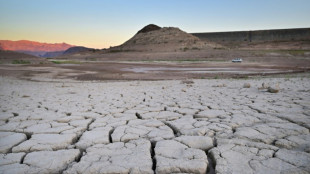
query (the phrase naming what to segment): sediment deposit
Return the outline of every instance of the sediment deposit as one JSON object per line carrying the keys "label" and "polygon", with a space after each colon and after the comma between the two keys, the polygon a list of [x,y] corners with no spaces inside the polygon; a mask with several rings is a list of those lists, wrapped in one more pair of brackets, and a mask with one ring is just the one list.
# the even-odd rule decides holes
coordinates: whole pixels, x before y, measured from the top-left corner
{"label": "sediment deposit", "polygon": [[[310,173],[310,151],[310,92],[310,78],[260,78],[244,80],[223,79],[205,80],[138,81],[118,82],[82,82],[78,81],[56,82],[35,82],[15,79],[10,77],[0,77],[0,93],[1,97],[0,112],[0,173],[185,173]],[[271,93],[261,86],[278,86],[278,93]],[[242,87],[247,83],[249,88]]]}

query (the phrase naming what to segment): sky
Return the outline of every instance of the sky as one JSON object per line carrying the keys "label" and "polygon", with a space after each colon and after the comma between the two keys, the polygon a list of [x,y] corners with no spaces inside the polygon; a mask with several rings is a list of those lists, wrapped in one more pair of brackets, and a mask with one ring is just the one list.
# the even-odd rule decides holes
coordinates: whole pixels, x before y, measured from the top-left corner
{"label": "sky", "polygon": [[162,27],[177,27],[189,33],[202,32],[239,31],[270,29],[299,28],[306,28],[310,27],[310,0],[0,0],[0,40],[29,40],[50,43],[66,43],[94,48],[106,48],[119,45],[131,38],[140,29],[149,24],[155,24]]}

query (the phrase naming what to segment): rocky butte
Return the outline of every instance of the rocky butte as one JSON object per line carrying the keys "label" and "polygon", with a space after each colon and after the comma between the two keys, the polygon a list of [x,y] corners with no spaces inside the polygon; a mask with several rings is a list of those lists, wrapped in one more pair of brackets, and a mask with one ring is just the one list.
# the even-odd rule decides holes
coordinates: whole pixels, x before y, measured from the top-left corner
{"label": "rocky butte", "polygon": [[153,24],[151,24],[146,26],[140,30],[130,39],[123,44],[119,46],[111,48],[111,50],[134,51],[149,51],[153,52],[158,51],[178,51],[186,49],[199,49],[208,47],[205,42],[201,41],[198,37],[194,36],[183,31],[178,28],[170,27],[164,27],[162,28]]}

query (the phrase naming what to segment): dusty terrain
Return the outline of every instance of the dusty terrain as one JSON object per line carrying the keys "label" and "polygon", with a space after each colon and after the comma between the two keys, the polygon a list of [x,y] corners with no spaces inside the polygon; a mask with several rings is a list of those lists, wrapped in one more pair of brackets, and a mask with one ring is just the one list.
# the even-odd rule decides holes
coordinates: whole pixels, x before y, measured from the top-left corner
{"label": "dusty terrain", "polygon": [[72,79],[88,81],[114,80],[165,80],[188,79],[241,78],[247,78],[255,76],[268,76],[280,74],[292,74],[305,72],[309,72],[309,67],[283,66],[275,66],[266,64],[254,63],[244,63],[218,62],[168,62],[95,62],[97,63],[89,62],[82,62],[72,61],[64,64],[55,64],[51,63],[47,64],[29,65],[0,65],[0,74],[4,76],[17,77],[15,78],[37,81],[65,81],[68,79]]}
{"label": "dusty terrain", "polygon": [[[89,82],[72,80],[65,80],[57,82],[37,82],[21,80],[11,77],[0,77],[0,94],[1,98],[0,111],[0,173],[161,173],[309,173],[310,154],[310,112],[310,98],[309,94],[310,84],[309,76],[293,78],[257,78],[245,80],[223,79],[184,81],[180,80],[160,81],[96,82]],[[264,89],[257,89],[262,87],[262,83],[272,86],[279,85],[280,92],[271,94]]]}
{"label": "dusty terrain", "polygon": [[[193,59],[191,58],[185,59],[186,56],[192,56],[196,53],[180,54],[181,59],[171,59],[165,60],[165,57],[169,57],[172,53],[164,55],[164,53],[150,53],[149,55],[157,58],[154,60],[142,60],[143,54],[134,53],[126,55],[119,55],[122,59],[103,57],[105,58],[92,59],[88,57],[71,59],[41,59],[46,62],[38,64],[15,65],[5,64],[0,65],[0,75],[18,77],[16,78],[40,81],[66,79],[89,80],[87,81],[98,80],[162,80],[185,79],[226,78],[247,78],[253,76],[265,76],[279,74],[287,74],[305,72],[309,72],[310,68],[310,59],[306,56],[289,56],[285,57],[279,56],[252,57],[240,56],[245,60],[241,63],[232,63],[228,54],[224,54],[228,57],[219,57],[200,59],[201,58]],[[242,53],[235,51],[234,55]]]}
{"label": "dusty terrain", "polygon": [[39,64],[40,62],[45,63],[49,62],[48,61],[44,59],[41,59],[37,57],[30,55],[22,53],[12,51],[8,51],[0,50],[0,64],[14,64],[16,62],[23,62],[28,63]]}

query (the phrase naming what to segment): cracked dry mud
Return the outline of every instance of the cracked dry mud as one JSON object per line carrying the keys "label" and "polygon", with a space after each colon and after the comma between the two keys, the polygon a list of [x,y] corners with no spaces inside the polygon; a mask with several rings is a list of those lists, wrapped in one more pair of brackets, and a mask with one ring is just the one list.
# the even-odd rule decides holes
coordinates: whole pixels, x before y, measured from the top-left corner
{"label": "cracked dry mud", "polygon": [[[33,82],[4,77],[0,77],[0,173],[165,173],[265,173],[310,173],[310,82],[309,78],[269,78],[246,80],[193,80],[194,83],[187,84],[180,81],[126,82],[82,82],[74,81],[61,83],[53,82]],[[280,84],[280,93],[269,93],[264,90],[257,90],[263,83],[271,85]],[[249,89],[242,86],[246,83],[250,84]]]}

